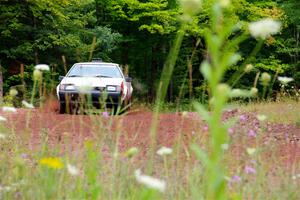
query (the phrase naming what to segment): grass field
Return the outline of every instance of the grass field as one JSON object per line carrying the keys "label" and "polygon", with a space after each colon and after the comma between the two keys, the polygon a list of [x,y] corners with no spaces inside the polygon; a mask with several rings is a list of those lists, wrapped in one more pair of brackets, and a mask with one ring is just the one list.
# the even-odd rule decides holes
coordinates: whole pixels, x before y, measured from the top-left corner
{"label": "grass field", "polygon": [[[202,162],[198,160],[198,152],[192,149],[190,145],[196,145],[205,151],[209,151],[208,136],[209,129],[203,120],[195,112],[165,113],[159,115],[159,125],[154,149],[150,149],[150,131],[152,112],[148,110],[134,110],[124,115],[119,116],[93,115],[59,115],[54,110],[55,105],[47,109],[18,109],[14,112],[1,112],[1,116],[5,117],[8,121],[1,121],[1,127],[0,144],[1,148],[0,161],[0,199],[205,199],[205,182],[206,170]],[[228,144],[222,145],[224,156],[223,162],[226,167],[226,182],[230,199],[300,199],[300,193],[298,189],[300,184],[300,128],[297,124],[299,120],[299,102],[287,102],[273,103],[266,103],[252,104],[224,112],[223,120],[234,117],[238,120],[228,131],[230,139]],[[165,146],[171,149],[158,150]],[[155,152],[153,161],[150,153]],[[259,117],[256,115],[264,115],[268,118]]]}

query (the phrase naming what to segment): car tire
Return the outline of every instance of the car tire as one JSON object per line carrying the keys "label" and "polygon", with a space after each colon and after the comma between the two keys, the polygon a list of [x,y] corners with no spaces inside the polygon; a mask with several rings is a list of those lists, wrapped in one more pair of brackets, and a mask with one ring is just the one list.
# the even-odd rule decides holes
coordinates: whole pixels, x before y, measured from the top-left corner
{"label": "car tire", "polygon": [[120,106],[120,104],[116,104],[112,105],[112,114],[115,115],[121,114],[120,113],[120,109],[121,111]]}
{"label": "car tire", "polygon": [[66,113],[66,104],[61,102],[59,104],[59,113],[62,114]]}

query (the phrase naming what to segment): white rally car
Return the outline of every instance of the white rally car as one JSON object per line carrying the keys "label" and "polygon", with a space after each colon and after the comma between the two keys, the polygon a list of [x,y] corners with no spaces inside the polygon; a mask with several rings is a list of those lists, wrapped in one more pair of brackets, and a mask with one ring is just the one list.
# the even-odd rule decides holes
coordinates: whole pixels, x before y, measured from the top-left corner
{"label": "white rally car", "polygon": [[104,103],[106,107],[112,107],[114,110],[121,106],[130,107],[131,98],[133,89],[131,83],[131,77],[125,77],[118,64],[102,62],[101,60],[94,60],[91,62],[83,62],[74,64],[65,77],[60,76],[60,80],[61,80],[56,89],[59,102],[59,113],[72,112],[78,108],[81,103],[85,104],[90,103],[95,107],[101,107]]}

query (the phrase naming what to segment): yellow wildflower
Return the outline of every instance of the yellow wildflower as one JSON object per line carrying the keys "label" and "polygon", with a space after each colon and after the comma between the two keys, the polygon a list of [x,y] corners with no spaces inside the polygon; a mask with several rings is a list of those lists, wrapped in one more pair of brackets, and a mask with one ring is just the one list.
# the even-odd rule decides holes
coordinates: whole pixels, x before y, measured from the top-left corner
{"label": "yellow wildflower", "polygon": [[59,158],[49,157],[47,158],[42,158],[39,162],[40,164],[48,167],[54,169],[59,169],[63,168],[63,164]]}

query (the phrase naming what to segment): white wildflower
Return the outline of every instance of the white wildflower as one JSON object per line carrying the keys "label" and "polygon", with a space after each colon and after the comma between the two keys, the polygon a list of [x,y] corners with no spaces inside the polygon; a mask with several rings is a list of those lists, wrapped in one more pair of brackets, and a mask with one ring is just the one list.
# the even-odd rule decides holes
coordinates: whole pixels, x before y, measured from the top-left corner
{"label": "white wildflower", "polygon": [[268,18],[260,20],[259,21],[250,23],[249,28],[249,30],[252,36],[256,38],[266,39],[266,38],[279,32],[281,28],[281,23],[272,19]]}
{"label": "white wildflower", "polygon": [[257,115],[256,118],[260,121],[265,121],[267,118],[267,116],[265,115]]}
{"label": "white wildflower", "polygon": [[249,155],[253,155],[256,151],[256,149],[254,148],[247,148],[246,150]]}
{"label": "white wildflower", "polygon": [[157,152],[158,155],[162,156],[171,154],[173,151],[171,148],[165,147],[161,147]]}
{"label": "white wildflower", "polygon": [[283,85],[287,85],[288,83],[293,81],[295,79],[288,77],[283,77],[279,76],[278,79]]}
{"label": "white wildflower", "polygon": [[300,178],[300,174],[295,174],[297,175],[293,175],[292,178],[293,180],[297,180],[295,179]]}
{"label": "white wildflower", "polygon": [[0,134],[0,139],[5,139],[6,137],[7,136],[1,133]]}
{"label": "white wildflower", "polygon": [[22,105],[27,108],[32,109],[34,108],[33,104],[31,104],[24,100],[22,100]]}
{"label": "white wildflower", "polygon": [[182,111],[182,116],[185,117],[188,115],[188,112],[184,111],[183,113]]}
{"label": "white wildflower", "polygon": [[39,64],[35,66],[35,70],[45,71],[49,71],[50,69],[48,65],[44,64]]}
{"label": "white wildflower", "polygon": [[[7,186],[1,187],[0,185],[0,191],[7,192],[11,191],[13,189],[11,187]],[[1,193],[0,192],[0,194],[1,194]],[[1,196],[0,195],[0,197],[1,197]]]}
{"label": "white wildflower", "polygon": [[2,107],[2,110],[5,112],[16,112],[17,111],[16,108],[7,106],[3,106],[5,107]]}
{"label": "white wildflower", "polygon": [[229,146],[228,144],[222,144],[221,147],[223,150],[228,150]]}
{"label": "white wildflower", "polygon": [[157,191],[164,192],[166,188],[166,182],[163,180],[158,179],[150,176],[144,175],[141,174],[141,170],[139,169],[135,171],[135,177],[138,183],[140,183],[152,189],[159,190]]}
{"label": "white wildflower", "polygon": [[119,153],[117,149],[113,154],[112,153],[113,158],[118,159],[119,155]]}
{"label": "white wildflower", "polygon": [[79,175],[79,170],[74,166],[70,164],[67,164],[67,169],[70,175],[71,174],[72,176],[76,176]]}
{"label": "white wildflower", "polygon": [[3,121],[1,122],[6,121],[8,120],[4,117],[2,116],[1,116],[0,117],[0,122]]}

